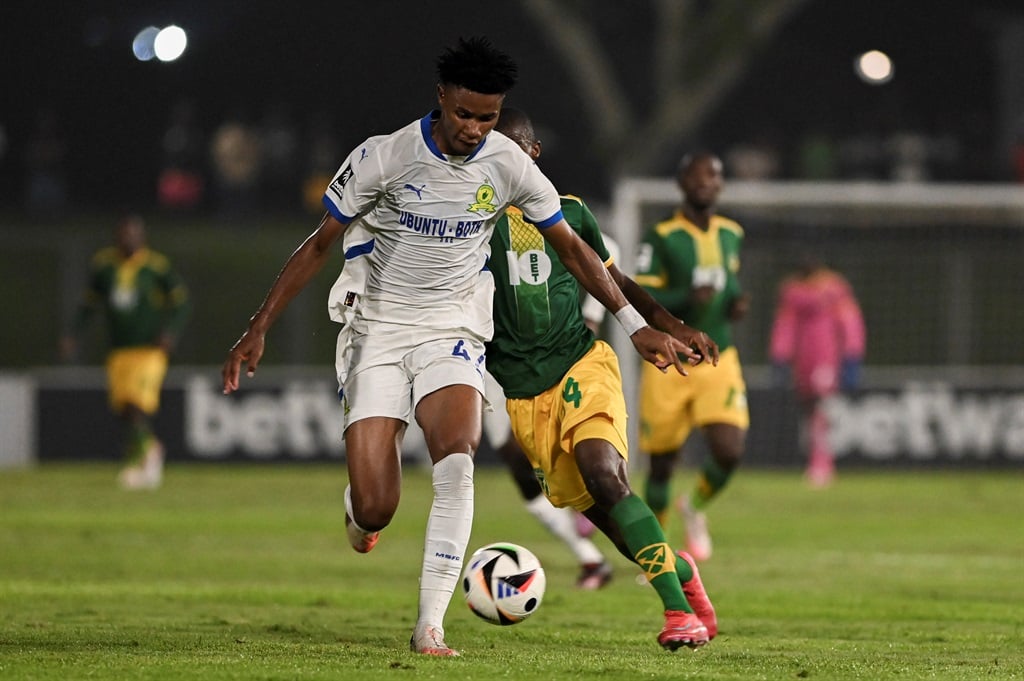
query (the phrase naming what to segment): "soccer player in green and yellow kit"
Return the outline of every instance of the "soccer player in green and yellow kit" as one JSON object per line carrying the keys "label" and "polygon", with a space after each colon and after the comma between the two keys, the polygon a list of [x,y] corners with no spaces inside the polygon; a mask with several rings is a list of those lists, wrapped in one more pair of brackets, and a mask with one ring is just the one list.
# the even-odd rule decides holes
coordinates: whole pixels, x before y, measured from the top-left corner
{"label": "soccer player in green and yellow kit", "polygon": [[693,427],[700,427],[711,452],[703,465],[694,491],[677,503],[686,525],[688,551],[700,562],[711,557],[712,546],[703,509],[726,485],[743,454],[749,421],[745,384],[737,350],[732,341],[731,323],[745,316],[750,299],[742,290],[737,276],[744,233],[738,224],[714,212],[724,183],[721,159],[707,151],[684,156],[679,166],[676,180],[683,194],[683,203],[671,218],[655,225],[648,233],[639,251],[636,281],[673,314],[706,331],[717,344],[722,355],[718,367],[695,366],[687,378],[642,370],[640,396],[640,446],[650,457],[650,469],[646,484],[646,500],[664,525],[670,497],[670,482],[677,454]]}
{"label": "soccer player in green and yellow kit", "polygon": [[168,357],[185,323],[189,310],[188,291],[167,257],[146,247],[145,226],[142,217],[130,214],[123,217],[117,225],[114,245],[101,250],[93,257],[88,285],[71,327],[61,340],[61,354],[66,361],[76,354],[77,339],[96,311],[102,311],[106,318],[110,350],[106,362],[110,406],[124,422],[126,430],[124,457],[126,464],[119,476],[120,485],[128,489],[152,489],[162,483],[164,451],[148,420],[158,411],[161,390],[168,364]]}
{"label": "soccer player in green and yellow kit", "polygon": [[[657,642],[668,650],[704,645],[717,633],[717,621],[693,560],[686,552],[673,553],[651,509],[630,490],[627,466],[626,410],[617,358],[607,343],[597,341],[582,317],[578,284],[534,226],[523,220],[521,212],[511,207],[499,222],[491,239],[490,269],[495,278],[494,337],[487,347],[487,368],[503,387],[513,431],[546,494],[554,506],[577,508],[610,538],[621,553],[641,567],[665,606],[665,623]],[[562,197],[562,211],[567,221],[601,257],[623,293],[644,318],[682,341],[690,350],[689,361],[717,362],[717,349],[705,334],[675,319],[612,263],[593,215],[579,198]],[[513,139],[534,159],[541,153],[529,117],[516,109],[503,109],[496,129]]]}

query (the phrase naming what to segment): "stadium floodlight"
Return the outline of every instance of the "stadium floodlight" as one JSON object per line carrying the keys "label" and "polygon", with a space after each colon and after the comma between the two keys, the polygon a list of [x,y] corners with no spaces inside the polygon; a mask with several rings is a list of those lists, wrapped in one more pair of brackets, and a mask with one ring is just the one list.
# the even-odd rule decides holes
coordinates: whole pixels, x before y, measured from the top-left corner
{"label": "stadium floodlight", "polygon": [[170,62],[179,58],[184,52],[187,46],[187,34],[181,27],[174,25],[170,25],[159,31],[154,40],[154,47],[155,55],[161,62]]}
{"label": "stadium floodlight", "polygon": [[133,39],[132,50],[135,57],[140,61],[151,61],[156,55],[154,48],[155,41],[161,30],[154,26],[148,26],[137,33]]}
{"label": "stadium floodlight", "polygon": [[883,52],[878,50],[870,50],[859,55],[855,61],[855,71],[863,82],[873,85],[880,85],[890,82],[894,75],[894,68],[891,58]]}

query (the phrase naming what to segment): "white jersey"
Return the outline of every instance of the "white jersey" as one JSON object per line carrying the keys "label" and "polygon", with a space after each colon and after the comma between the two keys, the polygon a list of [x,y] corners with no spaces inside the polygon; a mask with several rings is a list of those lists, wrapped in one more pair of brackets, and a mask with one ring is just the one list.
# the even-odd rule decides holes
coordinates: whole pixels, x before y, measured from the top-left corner
{"label": "white jersey", "polygon": [[355,149],[339,170],[325,193],[324,202],[331,215],[345,224],[358,218],[373,239],[363,295],[351,322],[358,332],[364,333],[376,323],[414,326],[424,332],[463,330],[486,340],[492,336],[490,274],[482,275],[489,252],[488,243],[495,224],[508,205],[516,204],[530,221],[542,229],[562,219],[557,190],[519,146],[500,133],[490,133],[470,156],[444,156],[431,138],[431,121],[437,117],[435,112],[387,136],[371,138]]}

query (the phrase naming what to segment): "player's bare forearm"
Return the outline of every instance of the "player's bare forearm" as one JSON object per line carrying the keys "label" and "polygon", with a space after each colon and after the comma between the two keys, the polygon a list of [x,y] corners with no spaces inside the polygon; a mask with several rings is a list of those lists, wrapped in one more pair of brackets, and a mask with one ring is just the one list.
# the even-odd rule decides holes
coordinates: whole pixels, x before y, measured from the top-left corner
{"label": "player's bare forearm", "polygon": [[291,255],[278,275],[261,305],[250,319],[246,330],[231,348],[222,369],[223,391],[229,393],[238,389],[238,381],[242,363],[246,363],[247,376],[253,376],[263,354],[266,334],[277,318],[292,300],[322,268],[329,258],[331,247],[344,233],[345,225],[326,214],[319,226]]}
{"label": "player's bare forearm", "polygon": [[541,231],[545,238],[555,250],[566,269],[577,279],[587,292],[613,313],[627,305],[628,301],[616,283],[611,277],[597,253],[573,231],[567,223],[563,221]]}

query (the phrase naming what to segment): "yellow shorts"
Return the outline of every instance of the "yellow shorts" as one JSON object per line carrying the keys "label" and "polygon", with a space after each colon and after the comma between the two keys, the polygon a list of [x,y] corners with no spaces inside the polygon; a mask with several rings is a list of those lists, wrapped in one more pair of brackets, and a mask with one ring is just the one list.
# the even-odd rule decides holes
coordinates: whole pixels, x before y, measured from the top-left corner
{"label": "yellow shorts", "polygon": [[723,423],[737,426],[745,430],[749,428],[749,414],[743,377],[737,349],[733,346],[721,353],[718,367],[705,363],[688,368],[689,376],[682,376],[672,368],[664,374],[651,364],[644,361],[641,372],[640,399],[640,446],[643,451],[654,454],[674,453],[685,441],[693,428],[713,423]]}
{"label": "yellow shorts", "polygon": [[159,348],[143,347],[116,349],[109,354],[106,364],[109,393],[109,402],[112,409],[119,412],[128,404],[134,405],[146,414],[154,414],[158,410],[161,387],[167,372],[168,360],[166,353]]}
{"label": "yellow shorts", "polygon": [[538,480],[552,504],[558,507],[569,506],[582,511],[594,504],[577,466],[574,451],[575,444],[587,439],[601,439],[610,442],[623,457],[628,460],[627,432],[627,413],[622,388],[622,381],[616,354],[605,342],[597,341],[594,347],[569,370],[559,383],[536,397],[523,399],[507,399],[506,404],[515,436],[531,463]]}

